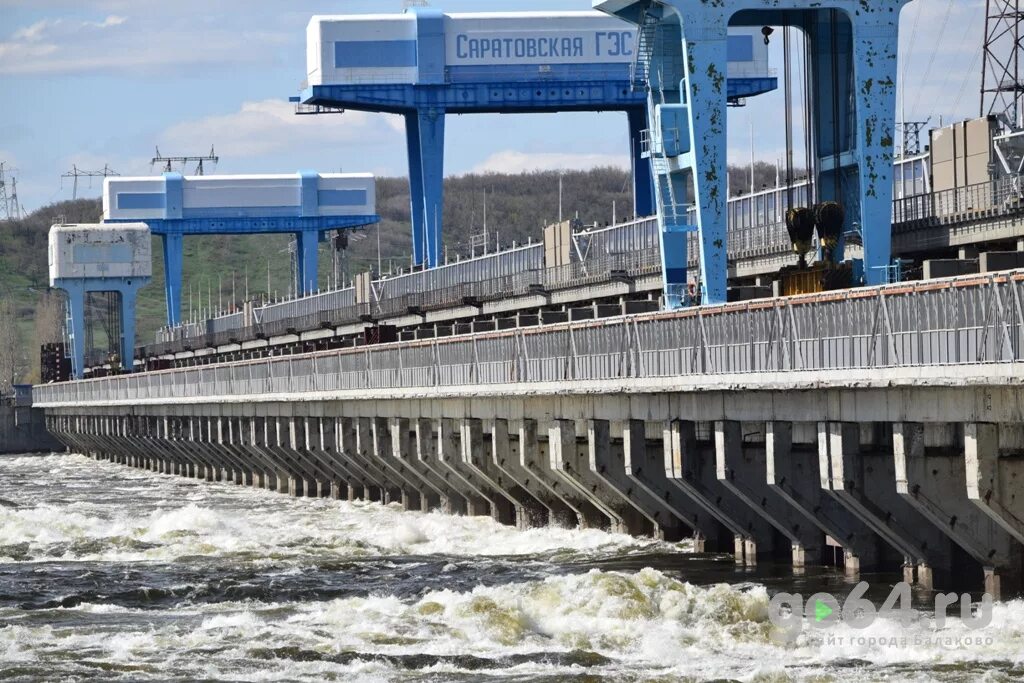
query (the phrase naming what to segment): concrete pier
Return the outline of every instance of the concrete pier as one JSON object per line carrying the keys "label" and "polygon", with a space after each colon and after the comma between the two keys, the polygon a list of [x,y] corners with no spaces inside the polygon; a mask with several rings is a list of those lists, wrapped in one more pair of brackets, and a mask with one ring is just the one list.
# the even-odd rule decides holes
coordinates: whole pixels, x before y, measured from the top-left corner
{"label": "concrete pier", "polygon": [[849,576],[856,577],[861,570],[874,571],[883,567],[879,537],[857,517],[852,514],[823,488],[820,461],[815,444],[793,444],[793,423],[783,422],[767,422],[765,435],[766,481],[785,501],[814,524],[834,543],[843,548],[842,564]]}
{"label": "concrete pier", "polygon": [[0,454],[44,453],[59,450],[63,444],[53,438],[46,428],[44,411],[36,408],[0,404]]}
{"label": "concrete pier", "polygon": [[732,533],[734,540],[734,555],[738,564],[756,565],[758,556],[772,557],[776,550],[776,532],[760,513],[750,509],[746,503],[719,479],[714,446],[706,441],[702,444],[697,443],[697,422],[691,421],[673,420],[667,424],[665,434],[665,460],[669,481],[676,484],[693,503],[700,506]]}
{"label": "concrete pier", "polygon": [[[527,527],[546,524],[605,528],[620,532],[667,538],[695,538],[699,549],[732,554],[739,563],[754,563],[769,556],[795,568],[824,562],[828,544],[842,549],[841,562],[848,573],[899,569],[922,587],[943,588],[964,585],[1006,596],[1019,589],[1024,557],[1024,510],[1019,489],[1024,477],[1024,431],[1015,420],[1020,388],[931,388],[916,390],[922,405],[942,405],[937,422],[923,419],[930,409],[914,409],[914,400],[899,405],[898,420],[885,420],[888,389],[852,390],[851,408],[826,411],[810,396],[801,406],[762,409],[759,421],[750,409],[728,410],[729,402],[691,402],[684,396],[623,405],[610,395],[559,403],[565,418],[550,420],[555,404],[541,398],[441,399],[437,405],[440,416],[418,417],[415,402],[365,400],[342,403],[339,414],[310,414],[309,405],[272,403],[181,405],[168,414],[162,405],[136,406],[128,416],[102,406],[48,411],[48,429],[70,450],[165,475],[191,477],[238,486],[260,486],[291,495],[400,502],[408,509],[494,516],[499,522]],[[963,394],[999,392],[1007,403],[980,403],[990,421],[948,419],[972,404]],[[832,418],[792,421],[798,410],[805,417]],[[462,417],[471,406],[479,417]],[[821,402],[828,406],[829,391],[822,391]]]}
{"label": "concrete pier", "polygon": [[886,543],[903,556],[905,580],[913,581],[916,575],[922,585],[929,588],[933,586],[933,572],[938,571],[952,571],[952,548],[949,539],[926,520],[924,516],[898,493],[892,456],[860,448],[861,424],[823,422],[818,424],[820,468],[823,476],[822,487],[856,517],[869,527]]}
{"label": "concrete pier", "polygon": [[[745,433],[741,423],[734,421],[719,421],[714,424],[716,471],[717,479],[750,508],[759,515],[790,543],[793,567],[803,567],[806,563],[821,564],[824,558],[824,535],[800,509],[792,505],[767,484],[767,454],[763,442],[744,447]],[[753,433],[758,436],[763,436],[764,425],[758,425]]]}

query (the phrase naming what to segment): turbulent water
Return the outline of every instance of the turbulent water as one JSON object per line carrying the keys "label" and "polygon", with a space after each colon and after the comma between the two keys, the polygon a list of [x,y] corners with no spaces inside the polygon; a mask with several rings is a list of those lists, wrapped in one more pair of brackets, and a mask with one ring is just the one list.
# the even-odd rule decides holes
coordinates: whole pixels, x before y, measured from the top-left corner
{"label": "turbulent water", "polygon": [[993,625],[974,643],[964,623],[953,619],[938,633],[927,619],[905,630],[889,619],[857,633],[842,625],[829,632],[807,630],[792,643],[781,638],[768,619],[769,596],[776,591],[850,590],[838,575],[818,571],[796,580],[783,568],[744,575],[726,558],[694,555],[685,544],[669,544],[600,532],[549,528],[520,532],[485,519],[405,512],[393,506],[291,498],[270,492],[151,474],[75,456],[0,458],[0,680],[669,681],[741,680],[746,681],[1003,681],[1024,679],[1024,601],[996,605]]}

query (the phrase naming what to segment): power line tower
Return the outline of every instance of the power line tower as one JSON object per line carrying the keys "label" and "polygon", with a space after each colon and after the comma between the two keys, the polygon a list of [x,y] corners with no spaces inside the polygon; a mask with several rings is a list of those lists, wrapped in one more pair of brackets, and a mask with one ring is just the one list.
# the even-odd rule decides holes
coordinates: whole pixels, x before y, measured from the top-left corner
{"label": "power line tower", "polygon": [[78,169],[74,164],[72,170],[61,175],[61,181],[62,187],[64,179],[73,179],[73,200],[78,198],[78,192],[79,178],[89,178],[91,188],[92,178],[104,178],[121,175],[105,164],[104,168],[100,171],[87,171],[82,169]]}
{"label": "power line tower", "polygon": [[162,156],[158,147],[156,149],[156,154],[151,161],[152,166],[160,166],[164,172],[173,172],[175,164],[179,164],[183,170],[191,164],[196,164],[195,169],[195,175],[202,176],[205,174],[205,164],[211,164],[215,165],[219,162],[219,158],[215,153],[214,146],[211,146],[210,154],[203,156],[186,156],[168,157]]}
{"label": "power line tower", "polygon": [[1004,124],[1015,129],[1022,127],[1021,117],[1023,113],[1021,99],[1024,94],[1024,85],[1022,81],[1021,64],[1024,53],[1021,31],[1021,13],[1019,0],[986,0],[986,23],[983,50],[984,54],[981,93],[980,116],[997,115]]}
{"label": "power line tower", "polygon": [[12,176],[10,181],[11,187],[8,212],[9,216],[12,220],[20,220],[26,214],[18,199],[16,178]]}
{"label": "power line tower", "polygon": [[902,122],[897,122],[897,128],[901,130],[902,138],[902,147],[900,151],[900,156],[904,158],[919,155],[922,149],[921,144],[921,136],[930,121],[930,117],[928,121]]}
{"label": "power line tower", "polygon": [[13,169],[5,168],[5,162],[0,162],[0,219],[9,220],[19,220],[22,215],[21,207],[18,199],[16,185],[16,179],[11,175],[8,180],[7,173],[11,173]]}

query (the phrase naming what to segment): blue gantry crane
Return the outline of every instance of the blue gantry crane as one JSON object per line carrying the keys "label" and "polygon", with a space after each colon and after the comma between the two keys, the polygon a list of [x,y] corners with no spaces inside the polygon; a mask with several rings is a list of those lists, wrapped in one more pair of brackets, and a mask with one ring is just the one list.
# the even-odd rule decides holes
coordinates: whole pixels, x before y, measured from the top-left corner
{"label": "blue gantry crane", "polygon": [[91,293],[117,293],[119,329],[109,329],[108,334],[115,338],[108,339],[109,348],[118,354],[122,368],[130,372],[134,370],[135,317],[138,291],[150,283],[152,272],[151,237],[149,227],[140,223],[113,226],[82,224],[52,226],[49,234],[48,261],[51,287],[63,290],[67,297],[67,336],[73,376],[79,380],[83,377],[85,365],[86,327],[86,296]]}
{"label": "blue gantry crane", "polygon": [[318,245],[326,231],[357,228],[380,222],[376,213],[375,178],[368,174],[319,174],[307,171],[296,174],[185,177],[175,172],[153,177],[121,177],[105,179],[103,223],[145,223],[153,233],[162,236],[166,284],[167,323],[172,327],[180,323],[184,237],[190,235],[276,233],[294,234],[298,241],[296,290],[308,295],[317,289]]}
{"label": "blue gantry crane", "polygon": [[[411,192],[413,263],[430,268],[440,263],[442,226],[445,118],[448,114],[586,111],[616,111],[628,114],[634,181],[635,215],[648,216],[656,212],[650,164],[643,152],[642,133],[647,127],[646,73],[634,70],[639,45],[637,26],[598,12],[540,12],[445,14],[435,9],[416,7],[403,14],[314,17],[308,27],[308,70],[306,90],[294,100],[313,111],[347,109],[398,114],[405,118]],[[773,90],[778,86],[756,30],[738,29],[724,40],[723,71],[727,57],[737,73],[723,76],[722,89],[732,103]]]}

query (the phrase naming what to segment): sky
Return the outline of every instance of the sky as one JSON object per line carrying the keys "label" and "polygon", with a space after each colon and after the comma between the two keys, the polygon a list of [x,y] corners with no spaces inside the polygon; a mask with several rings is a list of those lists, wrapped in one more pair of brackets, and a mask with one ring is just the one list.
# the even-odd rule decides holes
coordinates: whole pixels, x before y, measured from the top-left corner
{"label": "sky", "polygon": [[[72,196],[72,184],[60,176],[74,167],[94,171],[108,166],[123,175],[149,175],[156,147],[166,156],[203,155],[213,146],[220,157],[217,173],[266,173],[316,169],[323,172],[356,171],[399,176],[406,174],[403,126],[397,117],[356,112],[326,116],[295,116],[286,98],[297,93],[305,72],[305,28],[311,15],[402,11],[402,0],[216,0],[176,0],[0,0],[0,160],[15,173],[20,201],[29,211]],[[571,114],[510,116],[484,115],[448,117],[446,173],[588,168],[601,165],[628,167],[628,139],[624,114]],[[948,121],[977,116],[985,0],[912,0],[901,13],[901,89],[907,120]],[[752,146],[756,158],[774,163],[783,156],[782,94],[777,92],[730,111],[730,160],[748,164]],[[430,0],[431,6],[447,11],[589,10],[591,0]],[[82,180],[78,196],[100,196],[101,182]],[[772,66],[781,70],[781,55],[776,43]]]}

